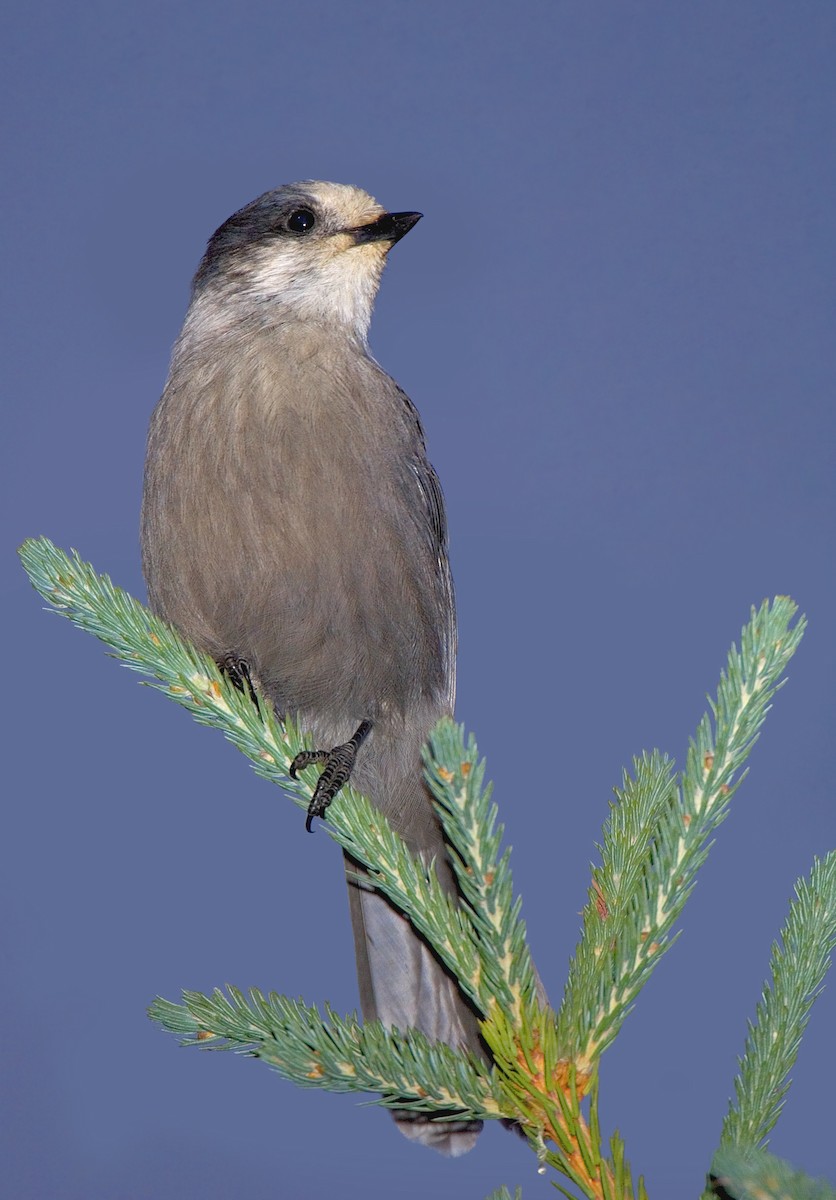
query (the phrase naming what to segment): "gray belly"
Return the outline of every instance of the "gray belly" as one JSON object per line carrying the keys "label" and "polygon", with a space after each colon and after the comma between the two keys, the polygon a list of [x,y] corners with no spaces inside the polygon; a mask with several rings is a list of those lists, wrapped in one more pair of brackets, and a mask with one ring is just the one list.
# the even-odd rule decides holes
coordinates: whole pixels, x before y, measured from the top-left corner
{"label": "gray belly", "polygon": [[152,607],[218,661],[230,653],[245,658],[280,712],[309,711],[360,720],[388,712],[403,713],[432,699],[436,708],[448,687],[444,638],[449,616],[437,566],[415,517],[420,495],[410,493],[411,471],[392,454],[379,466],[363,432],[348,421],[332,420],[319,428],[296,413],[268,418],[258,405],[219,408],[219,420],[206,421],[209,398],[190,404],[180,395],[166,397],[155,414],[149,444],[143,512],[143,559]]}

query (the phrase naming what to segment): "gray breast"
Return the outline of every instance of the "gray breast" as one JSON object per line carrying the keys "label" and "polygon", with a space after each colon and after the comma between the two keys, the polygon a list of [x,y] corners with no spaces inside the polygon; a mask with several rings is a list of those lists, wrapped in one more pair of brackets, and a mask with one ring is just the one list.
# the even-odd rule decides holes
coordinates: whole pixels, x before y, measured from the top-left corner
{"label": "gray breast", "polygon": [[149,432],[142,533],[144,567],[153,607],[218,659],[231,652],[245,657],[281,711],[325,710],[371,718],[388,709],[404,711],[430,697],[447,708],[452,687],[453,620],[440,494],[424,454],[422,434],[413,410],[395,384],[368,358],[318,336],[289,357],[280,331],[240,340],[231,338],[204,351],[181,346]]}

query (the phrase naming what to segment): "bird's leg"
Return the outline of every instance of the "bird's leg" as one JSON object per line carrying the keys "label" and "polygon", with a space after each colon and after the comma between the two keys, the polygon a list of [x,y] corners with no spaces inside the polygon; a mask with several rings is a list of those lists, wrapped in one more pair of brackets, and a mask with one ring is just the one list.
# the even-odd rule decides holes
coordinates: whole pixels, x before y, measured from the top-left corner
{"label": "bird's leg", "polygon": [[313,818],[322,816],[339,791],[349,780],[359,749],[371,730],[372,721],[363,720],[350,740],[327,751],[303,751],[296,755],[289,768],[290,777],[296,778],[298,772],[315,763],[323,763],[324,766],[307,811],[306,830],[311,833]]}
{"label": "bird's leg", "polygon": [[247,691],[260,716],[260,707],[258,698],[255,690],[250,671],[249,662],[233,654],[227,654],[219,663],[219,668],[229,679],[236,689],[243,693]]}

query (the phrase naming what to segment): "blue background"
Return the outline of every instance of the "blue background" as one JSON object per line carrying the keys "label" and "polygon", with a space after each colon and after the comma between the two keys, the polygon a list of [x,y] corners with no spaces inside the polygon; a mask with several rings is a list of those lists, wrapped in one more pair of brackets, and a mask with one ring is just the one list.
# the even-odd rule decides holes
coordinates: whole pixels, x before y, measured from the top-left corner
{"label": "blue background", "polygon": [[[405,1143],[382,1114],[350,1098],[299,1092],[256,1062],[180,1050],[144,1016],[151,997],[233,981],[353,1008],[357,997],[339,853],[324,835],[305,837],[301,815],[222,741],[118,669],[98,644],[42,611],[13,555],[23,537],[44,533],[142,596],[137,530],[145,433],[206,237],[235,209],[277,183],[313,177],[361,184],[391,209],[422,209],[426,218],[392,256],[371,330],[372,351],[419,405],[448,502],[461,631],[458,715],[477,733],[505,820],[536,959],[558,999],[611,789],[633,754],[656,745],[680,759],[752,602],[789,591],[812,622],[684,919],[685,935],[655,975],[603,1066],[602,1112],[655,1197],[696,1195],[716,1143],[743,1040],[794,880],[834,844],[834,272],[836,7],[823,2],[379,3],[146,3],[31,3],[5,12],[2,81],[6,138],[2,270],[6,331],[2,479],[6,798],[2,858],[2,1170],[9,1196],[77,1198],[481,1196],[502,1182],[547,1195],[523,1144],[492,1127],[472,1155],[452,1164]],[[832,1094],[836,992],[833,982],[816,1007],[772,1148],[812,1172],[836,1175]],[[545,755],[559,762],[558,778],[537,786]]]}

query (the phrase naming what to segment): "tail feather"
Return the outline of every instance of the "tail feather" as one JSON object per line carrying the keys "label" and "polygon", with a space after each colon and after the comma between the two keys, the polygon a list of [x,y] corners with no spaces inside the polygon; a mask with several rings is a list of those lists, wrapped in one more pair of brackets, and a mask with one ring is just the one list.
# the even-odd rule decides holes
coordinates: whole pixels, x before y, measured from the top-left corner
{"label": "tail feather", "polygon": [[[404,915],[392,906],[381,893],[354,881],[349,881],[349,898],[354,934],[362,1007],[365,1019],[376,1019],[402,1030],[418,1027],[430,1040],[444,1042],[453,1047],[479,1051],[480,1043],[476,1018],[464,999],[456,982]],[[356,877],[359,871],[356,864],[348,861],[347,870]]]}
{"label": "tail feather", "polygon": [[[488,1055],[480,1037],[477,1017],[460,991],[459,984],[407,919],[368,881],[361,865],[346,857],[346,867],[361,1005],[364,1018],[404,1031],[415,1028],[431,1039],[487,1060]],[[421,746],[440,711],[434,708],[402,725],[377,723],[358,757],[352,781],[386,816],[411,849],[428,863],[432,859],[441,885],[453,898],[459,895],[441,826],[423,779]],[[483,1122],[464,1120],[456,1112],[429,1115],[398,1109],[392,1111],[397,1127],[408,1138],[450,1156],[460,1156],[473,1147]]]}
{"label": "tail feather", "polygon": [[[456,982],[426,943],[417,934],[406,917],[392,906],[383,895],[357,881],[363,870],[347,858],[346,867],[349,877],[349,895],[362,1009],[365,1020],[377,1019],[400,1030],[417,1028],[432,1040],[483,1055],[476,1017],[463,998]],[[403,1136],[456,1158],[472,1148],[482,1127],[481,1121],[431,1119],[424,1114],[393,1109],[394,1120]]]}
{"label": "tail feather", "polygon": [[450,1120],[452,1121],[432,1120],[425,1115],[399,1110],[390,1110],[400,1133],[410,1140],[435,1150],[448,1157],[459,1157],[469,1152],[474,1147],[483,1126],[483,1121]]}

